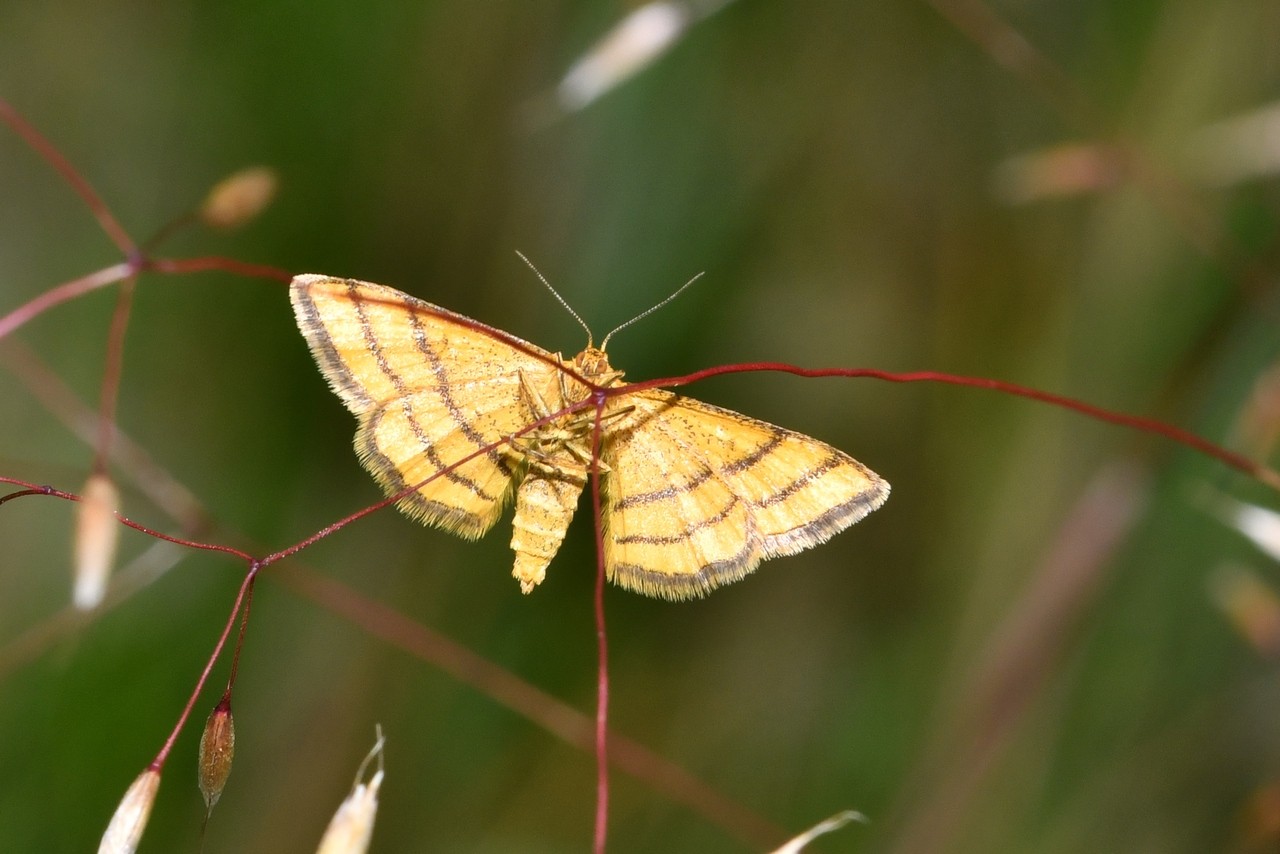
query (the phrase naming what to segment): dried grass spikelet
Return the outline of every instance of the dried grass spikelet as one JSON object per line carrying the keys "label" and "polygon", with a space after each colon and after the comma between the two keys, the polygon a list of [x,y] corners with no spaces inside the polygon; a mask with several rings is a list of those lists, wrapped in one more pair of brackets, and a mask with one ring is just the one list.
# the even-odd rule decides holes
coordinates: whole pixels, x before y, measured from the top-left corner
{"label": "dried grass spikelet", "polygon": [[228,697],[224,696],[208,717],[201,737],[198,756],[198,784],[206,805],[206,810],[209,814],[218,801],[230,772],[234,755],[235,739],[234,721]]}
{"label": "dried grass spikelet", "polygon": [[119,493],[109,476],[103,472],[94,472],[85,484],[77,512],[74,546],[74,571],[73,604],[81,610],[92,610],[102,601],[113,564],[118,541],[119,527],[115,514],[119,507]]}
{"label": "dried grass spikelet", "polygon": [[860,812],[847,810],[836,814],[827,819],[820,822],[787,842],[770,854],[798,854],[811,842],[818,837],[832,832],[853,821],[866,822],[867,818]]}
{"label": "dried grass spikelet", "polygon": [[255,218],[272,202],[278,187],[278,178],[275,170],[265,166],[254,166],[235,172],[215,185],[206,197],[199,211],[200,220],[212,228],[227,230],[238,228]]}
{"label": "dried grass spikelet", "polygon": [[160,781],[160,772],[154,768],[148,768],[137,777],[127,790],[108,825],[100,843],[98,854],[133,854],[144,832]]}
{"label": "dried grass spikelet", "polygon": [[[338,808],[325,831],[316,854],[364,854],[369,846],[376,816],[378,792],[384,776],[383,759],[384,738],[380,726],[376,728],[376,743],[358,768],[355,783],[351,792]],[[363,780],[369,765],[376,758],[378,767],[366,784]]]}

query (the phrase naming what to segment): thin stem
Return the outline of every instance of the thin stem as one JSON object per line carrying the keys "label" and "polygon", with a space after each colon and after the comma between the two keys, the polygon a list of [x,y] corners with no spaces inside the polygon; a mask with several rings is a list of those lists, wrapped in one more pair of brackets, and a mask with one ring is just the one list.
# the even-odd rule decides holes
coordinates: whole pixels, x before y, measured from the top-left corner
{"label": "thin stem", "polygon": [[50,494],[47,488],[34,487],[16,491],[2,496],[0,496],[0,504],[3,504],[11,500],[23,497]]}
{"label": "thin stem", "polygon": [[1054,107],[1065,120],[1080,129],[1093,134],[1105,134],[1106,123],[1093,104],[1066,73],[990,7],[979,0],[925,0],[928,4],[986,53],[990,59],[1038,91],[1041,96]]}
{"label": "thin stem", "polygon": [[1140,516],[1148,488],[1142,471],[1128,462],[1103,466],[1085,488],[999,625],[993,626],[979,652],[962,667],[959,660],[950,669],[965,674],[936,705],[946,713],[934,723],[914,773],[902,790],[912,792],[913,803],[897,823],[895,842],[884,848],[896,854],[948,850],[958,827],[1027,722],[1027,718],[1071,649],[1072,634],[1106,583],[1113,556]]}
{"label": "thin stem", "polygon": [[223,699],[228,701],[238,673],[238,668],[250,614],[257,571],[255,570],[251,575],[248,584],[248,588],[244,604],[237,641],[234,651],[226,689]]}
{"label": "thin stem", "polygon": [[[65,425],[69,431],[91,449],[97,440],[98,413],[79,398],[41,358],[21,341],[11,338],[0,343],[0,365],[13,374],[39,403]],[[110,451],[110,459],[120,473],[130,478],[152,502],[177,521],[183,533],[194,536],[213,527],[207,514],[197,498],[116,426]]]}
{"label": "thin stem", "polygon": [[592,437],[593,448],[591,469],[592,501],[596,544],[597,570],[594,598],[594,606],[598,652],[597,704],[595,723],[597,770],[597,797],[594,834],[594,853],[601,854],[606,850],[609,794],[608,733],[609,688],[607,636],[605,614],[606,567],[603,534],[603,514],[600,481],[600,457],[602,438],[602,418],[606,398],[598,392],[595,396],[595,415]]}
{"label": "thin stem", "polygon": [[984,52],[990,59],[1033,88],[1078,132],[1108,140],[1119,151],[1128,178],[1167,215],[1197,249],[1243,279],[1248,284],[1257,286],[1260,274],[1249,267],[1242,247],[1214,218],[1192,191],[1171,171],[1158,165],[1140,145],[1117,134],[1106,117],[1067,73],[989,5],[981,0],[924,0]]}
{"label": "thin stem", "polygon": [[57,149],[54,145],[6,101],[0,97],[0,119],[7,123],[28,145],[47,161],[71,186],[94,215],[102,229],[123,254],[131,257],[136,253],[136,247],[132,239],[115,218],[101,198],[88,182]]}
{"label": "thin stem", "polygon": [[1122,426],[1136,431],[1160,436],[1216,459],[1280,491],[1280,473],[1242,455],[1226,449],[1196,434],[1155,419],[1113,411],[1072,398],[1001,380],[928,371],[894,372],[875,369],[807,369],[785,363],[760,362],[717,366],[677,377],[656,379],[603,390],[607,396],[655,387],[677,387],[716,375],[752,372],[780,372],[806,377],[874,378],[897,383],[928,382],[987,389],[1048,404],[1082,414],[1097,420]]}
{"label": "thin stem", "polygon": [[[357,626],[362,632],[402,650],[477,691],[541,729],[584,753],[594,750],[596,732],[590,716],[436,630],[336,580],[305,570],[292,560],[273,571],[272,579],[336,616]],[[734,801],[681,766],[629,738],[614,733],[609,736],[610,762],[615,768],[643,782],[673,802],[684,805],[742,841],[749,850],[773,850],[786,836],[782,829]]]}
{"label": "thin stem", "polygon": [[198,212],[188,211],[174,218],[165,224],[150,237],[141,244],[141,252],[149,253],[180,231],[199,222]]}
{"label": "thin stem", "polygon": [[400,501],[440,477],[446,476],[472,460],[486,455],[517,438],[540,428],[556,420],[584,409],[592,405],[591,399],[587,399],[549,414],[529,424],[520,430],[481,447],[420,481],[406,487],[398,492],[348,515],[324,527],[299,542],[261,558],[260,563],[263,567],[276,563],[285,558],[290,557],[362,518]]}
{"label": "thin stem", "polygon": [[261,567],[257,561],[249,560],[249,569],[237,595],[229,617],[210,656],[203,669],[194,689],[187,702],[175,726],[149,767],[158,770],[162,768],[178,737],[185,725],[234,626],[242,605],[251,594],[255,578]]}
{"label": "thin stem", "polygon": [[[245,562],[255,562],[253,556],[237,548],[220,544],[203,542],[166,534],[141,524],[116,512],[115,517],[120,523],[151,537],[195,550],[217,552],[231,555]],[[81,502],[82,496],[46,485],[36,484],[8,476],[0,475],[0,483],[7,483],[23,487],[21,491],[10,494],[6,499],[31,495],[36,495],[59,498],[68,501]]]}
{"label": "thin stem", "polygon": [[191,273],[213,271],[221,271],[253,278],[266,278],[289,283],[293,277],[287,270],[273,266],[242,262],[232,258],[217,256],[204,256],[200,257],[176,259],[168,258],[158,258],[149,260],[148,269],[166,273]]}
{"label": "thin stem", "polygon": [[8,639],[0,647],[0,683],[21,666],[33,663],[57,644],[71,637],[92,621],[98,619],[158,579],[177,564],[185,552],[169,543],[157,541],[115,573],[104,600],[92,612],[87,612],[70,603]]}
{"label": "thin stem", "polygon": [[[551,367],[584,386],[592,392],[600,391],[601,387],[575,370],[573,361],[560,359],[557,355],[549,353],[505,331],[427,303],[417,306],[422,310],[429,313],[445,322],[483,334]],[[591,405],[590,401],[585,401],[572,411],[578,411]],[[387,304],[395,306],[402,305],[398,299]]]}
{"label": "thin stem", "polygon": [[111,319],[99,403],[99,429],[94,454],[93,469],[98,472],[105,472],[115,429],[115,419],[123,361],[124,342],[130,316],[137,275],[126,277],[117,293],[117,301]]}
{"label": "thin stem", "polygon": [[137,273],[136,263],[125,261],[67,282],[44,292],[0,318],[0,338],[3,338],[48,309],[88,292],[122,280]]}

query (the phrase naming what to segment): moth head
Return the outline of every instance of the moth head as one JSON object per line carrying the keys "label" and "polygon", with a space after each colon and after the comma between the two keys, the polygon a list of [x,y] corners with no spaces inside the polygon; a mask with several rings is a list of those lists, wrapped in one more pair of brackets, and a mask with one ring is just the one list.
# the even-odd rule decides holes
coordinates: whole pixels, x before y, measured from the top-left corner
{"label": "moth head", "polygon": [[608,377],[602,384],[608,384],[621,377],[623,372],[614,370],[609,363],[607,355],[604,351],[589,344],[586,348],[575,357],[574,364],[577,371],[585,378],[594,380],[603,377]]}

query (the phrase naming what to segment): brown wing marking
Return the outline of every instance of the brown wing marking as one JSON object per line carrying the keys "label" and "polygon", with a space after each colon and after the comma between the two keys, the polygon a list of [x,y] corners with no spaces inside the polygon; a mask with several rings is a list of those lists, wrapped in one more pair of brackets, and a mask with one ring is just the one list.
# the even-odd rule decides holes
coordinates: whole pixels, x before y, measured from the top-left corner
{"label": "brown wing marking", "polygon": [[522,372],[528,382],[542,383],[556,369],[494,337],[492,331],[451,312],[381,285],[321,276],[296,276],[290,292],[298,323],[327,380],[360,421],[355,444],[361,461],[390,495],[441,472],[445,472],[397,503],[406,514],[469,537],[478,537],[493,525],[509,495],[516,468],[511,456],[497,447],[449,472],[449,466],[527,425],[533,418],[519,394]]}
{"label": "brown wing marking", "polygon": [[606,512],[606,566],[611,578],[622,586],[649,595],[678,599],[701,595],[750,573],[765,558],[796,553],[826,540],[880,506],[888,495],[888,484],[851,457],[815,439],[702,402],[659,390],[620,396],[612,406],[634,408],[630,415],[619,417],[616,431],[605,438],[603,457],[609,467]]}

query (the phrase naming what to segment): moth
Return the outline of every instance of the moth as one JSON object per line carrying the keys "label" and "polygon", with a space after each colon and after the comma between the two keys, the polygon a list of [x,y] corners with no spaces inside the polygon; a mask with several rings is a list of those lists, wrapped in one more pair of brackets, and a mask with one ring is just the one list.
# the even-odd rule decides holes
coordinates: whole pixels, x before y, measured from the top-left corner
{"label": "moth", "polygon": [[882,505],[890,490],[887,482],[848,455],[811,437],[659,388],[630,391],[601,348],[590,344],[571,360],[387,286],[306,273],[293,278],[290,294],[298,325],[328,383],[358,420],[355,448],[360,460],[390,496],[409,490],[396,504],[410,517],[474,540],[490,530],[514,495],[513,574],[526,594],[538,586],[561,543],[592,470],[597,413],[595,402],[522,433],[530,425],[591,398],[592,390],[572,374],[610,391],[599,414],[604,558],[607,577],[622,588],[675,601],[695,597],[748,575],[762,560],[796,553],[823,542]]}

